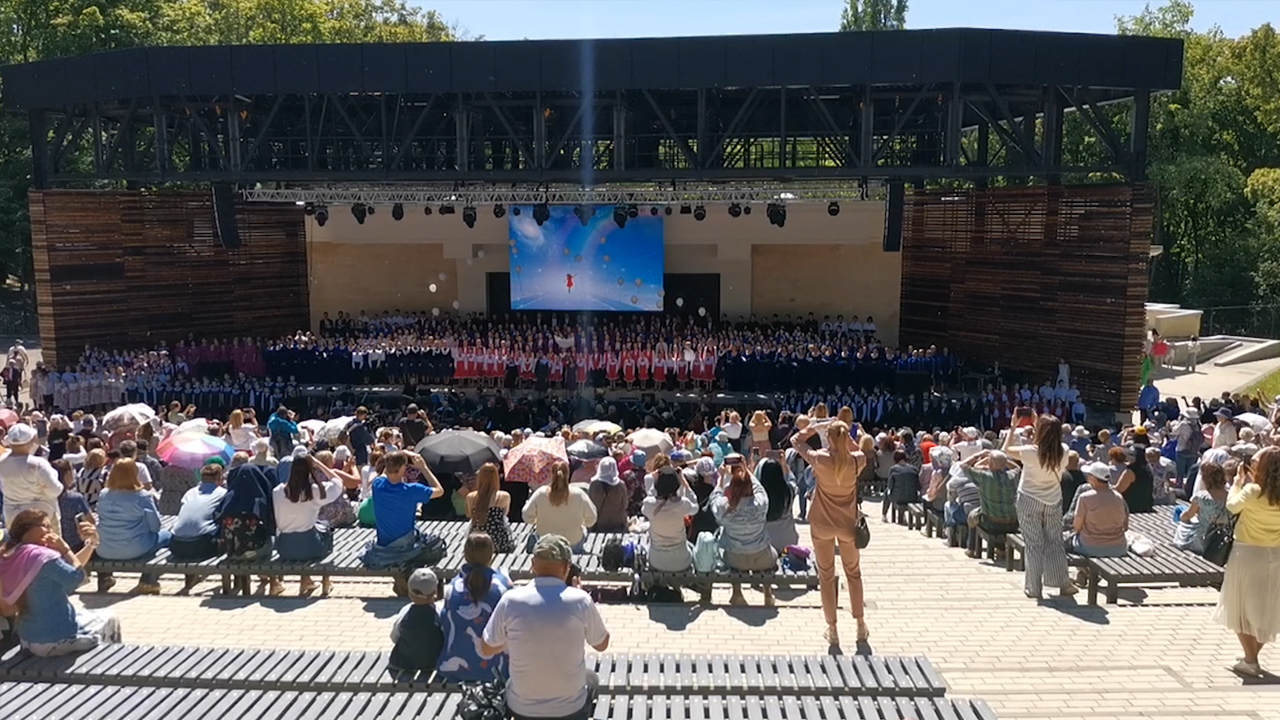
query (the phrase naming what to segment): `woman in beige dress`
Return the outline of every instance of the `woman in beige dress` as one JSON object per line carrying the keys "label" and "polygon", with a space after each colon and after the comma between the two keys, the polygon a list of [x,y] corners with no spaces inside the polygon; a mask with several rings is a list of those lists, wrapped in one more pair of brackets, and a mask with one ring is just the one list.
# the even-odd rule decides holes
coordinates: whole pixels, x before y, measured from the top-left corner
{"label": "woman in beige dress", "polygon": [[[849,592],[850,610],[857,623],[857,639],[862,642],[870,636],[865,620],[859,551],[855,543],[855,532],[860,515],[857,499],[857,478],[866,460],[862,452],[858,451],[846,423],[838,421],[817,422],[792,437],[792,445],[814,470],[815,486],[809,512],[809,524],[820,588],[822,606],[827,626],[823,636],[833,648],[839,645],[837,626],[837,584],[835,570],[835,552],[837,542]],[[820,429],[825,431],[827,441],[825,449],[814,450],[805,442]]]}

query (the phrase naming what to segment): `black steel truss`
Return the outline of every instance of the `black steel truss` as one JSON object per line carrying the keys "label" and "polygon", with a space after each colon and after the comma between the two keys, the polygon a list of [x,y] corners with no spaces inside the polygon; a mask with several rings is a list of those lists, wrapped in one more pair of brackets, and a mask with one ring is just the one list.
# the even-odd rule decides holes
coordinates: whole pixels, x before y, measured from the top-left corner
{"label": "black steel truss", "polygon": [[[934,83],[909,86],[788,87],[690,90],[628,90],[605,92],[499,92],[442,94],[336,93],[149,97],[29,111],[37,188],[106,179],[142,183],[182,181],[257,182],[386,182],[599,183],[868,178],[914,180],[945,177],[981,181],[992,176],[1057,178],[1072,173],[1111,173],[1132,181],[1143,180],[1150,92],[1055,86]],[[1063,157],[1063,128],[1069,122],[1084,123],[1106,153],[1099,162]],[[1131,102],[1121,114],[1103,103]]]}

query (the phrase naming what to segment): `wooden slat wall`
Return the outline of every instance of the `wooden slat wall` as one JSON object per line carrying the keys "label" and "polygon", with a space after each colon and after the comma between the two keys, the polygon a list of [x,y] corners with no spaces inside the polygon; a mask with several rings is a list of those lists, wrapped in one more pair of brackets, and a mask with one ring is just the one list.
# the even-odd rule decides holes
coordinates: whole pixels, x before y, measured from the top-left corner
{"label": "wooden slat wall", "polygon": [[998,360],[1002,367],[1033,374],[1035,381],[1056,376],[1057,359],[1065,356],[1071,367],[1073,380],[1092,407],[1122,409],[1132,407],[1137,399],[1148,287],[1149,248],[1154,231],[1154,194],[1150,186],[1140,185],[1069,186],[916,192],[908,196],[904,226],[901,335],[903,344],[948,346],[973,365],[987,366]]}
{"label": "wooden slat wall", "polygon": [[304,217],[301,207],[237,203],[237,220],[242,246],[228,251],[216,237],[211,192],[33,191],[29,196],[40,329],[45,355],[63,366],[75,362],[86,344],[105,347],[136,348],[184,338],[189,332],[198,337],[277,336],[310,326]]}

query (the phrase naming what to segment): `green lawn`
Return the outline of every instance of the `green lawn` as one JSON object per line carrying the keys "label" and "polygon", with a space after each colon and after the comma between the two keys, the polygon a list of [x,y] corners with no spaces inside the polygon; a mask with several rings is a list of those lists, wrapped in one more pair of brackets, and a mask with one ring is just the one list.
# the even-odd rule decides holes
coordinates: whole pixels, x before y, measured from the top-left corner
{"label": "green lawn", "polygon": [[1242,394],[1251,396],[1256,395],[1261,395],[1263,401],[1269,403],[1278,395],[1280,395],[1280,369],[1263,378],[1256,383],[1252,385]]}

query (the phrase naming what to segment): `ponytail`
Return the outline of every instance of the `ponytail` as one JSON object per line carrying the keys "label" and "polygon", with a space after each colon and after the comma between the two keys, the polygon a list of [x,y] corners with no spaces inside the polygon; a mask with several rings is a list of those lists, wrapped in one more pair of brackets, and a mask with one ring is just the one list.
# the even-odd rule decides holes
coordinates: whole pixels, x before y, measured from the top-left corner
{"label": "ponytail", "polygon": [[562,461],[558,461],[553,465],[552,472],[552,479],[549,492],[549,498],[552,505],[557,506],[563,505],[567,503],[569,496],[569,486],[570,472],[569,465]]}
{"label": "ponytail", "polygon": [[850,427],[842,421],[838,420],[828,427],[827,436],[830,454],[832,458],[835,471],[834,475],[837,483],[844,484],[846,474],[851,463],[850,436]]}
{"label": "ponytail", "polygon": [[472,533],[467,538],[464,544],[464,561],[472,566],[464,579],[469,601],[473,603],[479,603],[487,593],[490,587],[490,567],[495,551],[495,547],[492,539],[487,533]]}

